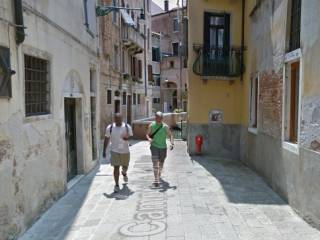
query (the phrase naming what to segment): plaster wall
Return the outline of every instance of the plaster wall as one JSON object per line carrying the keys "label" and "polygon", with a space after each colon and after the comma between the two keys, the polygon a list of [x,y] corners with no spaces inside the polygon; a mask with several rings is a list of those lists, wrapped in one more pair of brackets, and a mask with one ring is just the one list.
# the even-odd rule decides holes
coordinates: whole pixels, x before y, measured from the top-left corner
{"label": "plaster wall", "polygon": [[[82,121],[77,127],[78,139],[83,148],[80,152],[79,174],[87,173],[98,163],[92,160],[91,140],[90,83],[90,68],[99,71],[97,52],[98,42],[97,38],[88,33],[84,23],[82,2],[58,1],[51,4],[47,1],[33,1],[23,1],[24,9],[23,15],[26,28],[26,39],[22,45],[16,46],[14,28],[9,26],[6,22],[0,20],[0,45],[10,47],[11,53],[11,67],[17,72],[12,78],[12,99],[0,99],[0,196],[0,217],[1,221],[0,234],[0,239],[15,239],[31,225],[35,219],[66,191],[67,177],[64,107],[64,97],[72,94],[82,101],[79,110]],[[24,53],[49,60],[50,100],[50,113],[42,116],[26,117],[24,103]],[[0,1],[0,16],[13,23],[13,11],[12,0]],[[95,89],[100,89],[98,84]],[[69,89],[68,86],[75,86]]]}

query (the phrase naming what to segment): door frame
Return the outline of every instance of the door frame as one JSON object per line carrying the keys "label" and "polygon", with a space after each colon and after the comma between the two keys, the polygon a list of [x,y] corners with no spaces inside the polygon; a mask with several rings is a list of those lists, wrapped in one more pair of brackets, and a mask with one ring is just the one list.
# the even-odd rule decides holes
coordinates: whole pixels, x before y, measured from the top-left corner
{"label": "door frame", "polygon": [[[75,176],[82,175],[85,171],[84,153],[83,132],[84,127],[83,116],[83,101],[82,94],[75,94],[77,95],[71,94],[65,94],[64,98],[63,99],[63,109],[65,105],[65,100],[69,98],[75,99],[75,110],[76,118],[75,116],[76,128],[76,146],[77,152],[76,150],[77,164],[77,175]],[[67,148],[66,143],[67,145],[66,138],[64,139],[65,143],[65,154],[66,160],[65,175],[67,181],[68,168],[67,163]],[[65,117],[64,118],[64,132],[66,131],[65,118]],[[65,108],[63,111],[64,116],[65,116]]]}

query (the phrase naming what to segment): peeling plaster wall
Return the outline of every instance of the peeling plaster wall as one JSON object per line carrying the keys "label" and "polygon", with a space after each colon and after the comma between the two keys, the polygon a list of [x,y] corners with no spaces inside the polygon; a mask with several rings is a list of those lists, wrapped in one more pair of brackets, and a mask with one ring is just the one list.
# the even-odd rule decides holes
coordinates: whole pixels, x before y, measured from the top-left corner
{"label": "peeling plaster wall", "polygon": [[[17,72],[12,78],[12,98],[8,99],[0,98],[0,235],[0,239],[15,239],[23,232],[55,201],[64,194],[66,187],[67,166],[66,161],[64,106],[64,96],[66,92],[73,93],[79,90],[82,103],[80,109],[83,121],[77,128],[82,136],[81,140],[83,148],[79,157],[83,160],[83,173],[90,171],[98,162],[92,161],[91,138],[90,93],[90,68],[95,68],[98,73],[100,70],[97,56],[98,40],[89,35],[83,24],[83,8],[82,1],[69,1],[59,0],[52,4],[48,1],[29,1],[24,1],[24,18],[26,29],[26,41],[21,45],[16,47],[14,28],[8,26],[6,22],[0,20],[0,45],[10,47],[11,55],[11,67]],[[25,117],[24,100],[24,53],[48,59],[50,64],[51,113],[45,116]],[[13,8],[11,0],[0,1],[0,16],[13,23]],[[81,86],[80,90],[65,87],[67,81],[74,81]],[[100,138],[98,132],[96,138]]]}
{"label": "peeling plaster wall", "polygon": [[243,126],[240,136],[241,140],[240,159],[257,171],[270,185],[276,191],[303,217],[315,226],[320,227],[320,187],[319,183],[320,169],[320,83],[319,79],[320,71],[319,67],[320,59],[320,24],[317,20],[320,13],[320,2],[316,0],[302,1],[301,48],[302,53],[301,62],[302,67],[301,84],[302,89],[301,93],[300,136],[298,146],[298,153],[294,152],[283,147],[283,133],[284,123],[282,113],[284,108],[283,99],[285,77],[283,77],[285,64],[288,0],[276,0],[272,1],[262,1],[260,5],[250,19],[250,39],[249,46],[251,54],[247,57],[251,75],[259,74],[259,80],[258,130],[256,134],[248,132],[247,126]]}

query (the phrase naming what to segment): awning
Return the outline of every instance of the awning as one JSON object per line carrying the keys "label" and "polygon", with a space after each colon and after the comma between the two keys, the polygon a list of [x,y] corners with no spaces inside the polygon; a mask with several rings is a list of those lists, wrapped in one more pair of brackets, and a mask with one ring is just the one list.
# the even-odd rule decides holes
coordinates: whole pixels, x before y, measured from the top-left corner
{"label": "awning", "polygon": [[133,20],[129,14],[127,13],[125,9],[120,9],[121,15],[125,23],[130,26],[135,26],[135,24]]}

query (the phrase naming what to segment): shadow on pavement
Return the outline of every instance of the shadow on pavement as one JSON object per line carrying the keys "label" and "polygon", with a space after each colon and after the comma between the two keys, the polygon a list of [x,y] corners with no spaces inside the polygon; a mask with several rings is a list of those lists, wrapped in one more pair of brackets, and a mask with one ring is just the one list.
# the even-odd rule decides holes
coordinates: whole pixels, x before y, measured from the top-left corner
{"label": "shadow on pavement", "polygon": [[262,178],[257,175],[251,170],[240,162],[239,161],[224,159],[219,159],[210,157],[192,156],[190,160],[197,162],[209,172],[214,178],[218,180],[222,187],[225,194],[230,202],[234,203],[243,204],[250,204],[273,205],[285,205],[286,203],[264,182]]}
{"label": "shadow on pavement", "polygon": [[169,185],[171,184],[166,181],[162,179],[161,180],[160,184],[160,188],[159,192],[165,192],[169,190],[176,190],[177,188],[177,186],[171,186]]}
{"label": "shadow on pavement", "polygon": [[116,193],[114,192],[110,194],[104,193],[103,194],[106,198],[110,199],[121,200],[125,200],[129,198],[130,196],[134,194],[134,191],[131,190],[127,185],[128,184],[123,184],[123,186],[120,190],[120,191]]}

